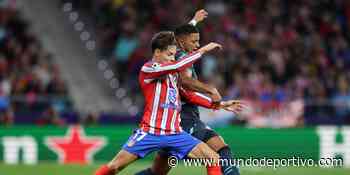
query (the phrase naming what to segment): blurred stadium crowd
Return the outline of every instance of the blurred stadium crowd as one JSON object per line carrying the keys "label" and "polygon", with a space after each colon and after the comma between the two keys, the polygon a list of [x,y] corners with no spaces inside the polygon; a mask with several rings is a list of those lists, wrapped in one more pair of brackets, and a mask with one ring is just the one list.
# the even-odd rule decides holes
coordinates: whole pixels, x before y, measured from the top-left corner
{"label": "blurred stadium crowd", "polygon": [[282,0],[194,0],[190,1],[176,0],[163,1],[157,0],[148,1],[98,0],[82,1],[74,0],[76,6],[90,12],[97,22],[101,50],[101,54],[110,58],[111,62],[115,63],[118,74],[124,84],[137,91],[137,86],[135,81],[140,65],[150,58],[149,41],[153,34],[160,30],[170,30],[190,20],[195,11],[200,8],[206,9],[209,13],[209,18],[199,25],[201,32],[201,43],[216,41],[222,43],[225,48],[223,52],[207,55],[197,67],[201,74],[200,79],[215,85],[226,98],[236,98],[248,100],[253,107],[253,111],[241,122],[257,126],[270,126],[285,127],[302,125],[329,124],[350,124],[350,91],[349,87],[350,73],[350,50],[349,45],[350,9],[350,2],[345,0]]}
{"label": "blurred stadium crowd", "polygon": [[[135,97],[140,96],[137,80],[138,72],[143,63],[151,57],[149,42],[153,34],[161,30],[172,30],[177,26],[189,21],[196,10],[203,8],[209,12],[209,18],[197,26],[201,32],[201,43],[216,41],[224,45],[224,51],[207,55],[196,67],[200,75],[200,79],[217,87],[224,97],[228,99],[235,98],[247,100],[252,110],[247,112],[242,119],[234,119],[233,123],[245,124],[256,127],[291,127],[307,125],[330,124],[342,125],[350,123],[350,49],[349,45],[350,13],[350,1],[344,0],[226,0],[170,0],[166,1],[156,0],[143,1],[131,0],[61,0],[62,3],[72,2],[74,7],[86,12],[96,23],[100,54],[107,58],[115,66],[115,70],[123,85],[128,88]],[[17,22],[16,13],[2,10],[0,27],[1,59],[1,110],[10,111],[16,110],[16,105],[8,105],[8,99],[23,95],[27,101],[40,96],[67,96],[67,91],[59,76],[57,67],[49,61],[50,55],[41,48],[39,42],[23,27],[8,24]],[[57,111],[60,107],[51,102],[49,106]],[[64,99],[61,103],[66,108],[68,104]]]}
{"label": "blurred stadium crowd", "polygon": [[52,62],[52,55],[45,50],[38,39],[29,28],[29,22],[23,19],[18,11],[14,6],[13,1],[1,1],[0,14],[0,123],[9,125],[15,122],[15,114],[21,120],[25,120],[33,115],[37,116],[33,122],[40,125],[45,124],[52,124],[61,125],[65,122],[57,115],[61,112],[71,108],[71,102],[69,98],[66,86],[60,75],[60,71],[57,65]]}

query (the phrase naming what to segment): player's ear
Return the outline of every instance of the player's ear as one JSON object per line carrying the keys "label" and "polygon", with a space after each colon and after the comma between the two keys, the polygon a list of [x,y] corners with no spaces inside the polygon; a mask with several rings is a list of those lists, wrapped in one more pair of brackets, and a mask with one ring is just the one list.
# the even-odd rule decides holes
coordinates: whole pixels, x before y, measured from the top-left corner
{"label": "player's ear", "polygon": [[155,49],[153,54],[155,55],[159,55],[161,52],[161,50],[159,49]]}
{"label": "player's ear", "polygon": [[177,45],[181,48],[184,48],[183,44],[183,40],[182,37],[179,37],[175,40],[177,41]]}

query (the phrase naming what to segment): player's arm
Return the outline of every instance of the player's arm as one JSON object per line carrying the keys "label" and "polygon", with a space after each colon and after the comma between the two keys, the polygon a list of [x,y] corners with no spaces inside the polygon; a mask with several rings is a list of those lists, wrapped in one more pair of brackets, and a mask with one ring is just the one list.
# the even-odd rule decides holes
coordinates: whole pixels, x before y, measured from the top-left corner
{"label": "player's arm", "polygon": [[180,93],[181,97],[186,99],[186,102],[199,106],[201,106],[210,109],[219,109],[220,105],[220,100],[219,102],[215,102],[210,98],[205,95],[198,92],[196,92],[189,90],[185,89],[181,87],[180,89]]}
{"label": "player's arm", "polygon": [[[208,94],[213,101],[220,101],[222,97],[221,96],[215,88],[207,84],[203,83],[196,79],[192,78],[192,76],[188,74],[188,70],[190,69],[188,69],[178,73],[180,74],[180,78],[181,86],[187,89],[198,92]],[[206,17],[207,19],[208,13],[203,9],[196,11],[195,15],[189,23],[190,24],[194,26],[196,26],[197,23],[203,21]]]}
{"label": "player's arm", "polygon": [[224,109],[225,110],[231,112],[235,112],[233,113],[238,114],[247,109],[248,109],[248,105],[244,101],[240,100],[227,100],[229,101],[224,101],[220,103],[220,108]]}
{"label": "player's arm", "polygon": [[178,74],[180,74],[180,78],[181,86],[182,87],[186,89],[203,93],[208,94],[212,92],[213,91],[213,87],[211,87],[208,85],[199,81],[199,80],[193,78],[189,75],[187,71],[183,71]]}
{"label": "player's arm", "polygon": [[176,61],[168,63],[161,64],[159,63],[154,63],[151,65],[144,65],[141,69],[141,71],[145,74],[145,78],[158,78],[170,73],[179,72],[184,70],[189,67],[193,65],[193,63],[201,58],[202,54],[203,54],[212,50],[216,48],[221,48],[223,47],[219,44],[212,42],[203,47],[199,49],[195,52],[191,54],[187,55],[180,59]]}
{"label": "player's arm", "polygon": [[166,63],[160,64],[162,63],[154,63],[151,65],[144,65],[141,69],[141,71],[145,73],[147,78],[157,78],[162,76],[168,74],[176,72],[181,71],[189,67],[197,60],[202,56],[202,53],[200,52],[195,52],[186,56],[182,59],[172,62]]}
{"label": "player's arm", "polygon": [[192,19],[188,24],[190,24],[194,26],[196,26],[197,23],[203,21],[206,17],[207,19],[208,13],[209,12],[207,12],[203,9],[196,11],[195,15]]}
{"label": "player's arm", "polygon": [[196,79],[192,78],[192,76],[187,73],[189,72],[185,71],[183,71],[178,74],[180,74],[180,78],[181,86],[182,87],[186,89],[202,93],[209,95],[210,98],[214,101],[220,101],[222,98],[220,94],[217,90],[217,89]]}
{"label": "player's arm", "polygon": [[182,88],[180,88],[180,93],[181,97],[185,98],[187,102],[191,103],[192,104],[210,109],[218,110],[219,109],[223,109],[230,112],[237,114],[241,113],[244,109],[247,109],[248,107],[243,101],[239,100],[235,100],[221,101],[215,102],[213,101],[208,97],[203,94],[196,92],[188,90],[186,90]]}

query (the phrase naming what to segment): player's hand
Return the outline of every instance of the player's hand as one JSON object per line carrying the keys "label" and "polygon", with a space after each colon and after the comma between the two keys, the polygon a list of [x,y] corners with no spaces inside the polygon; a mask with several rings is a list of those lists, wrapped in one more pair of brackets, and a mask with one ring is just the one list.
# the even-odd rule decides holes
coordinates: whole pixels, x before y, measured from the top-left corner
{"label": "player's hand", "polygon": [[208,14],[208,12],[203,9],[196,11],[195,15],[193,19],[197,22],[201,22],[202,21],[206,18],[207,18]]}
{"label": "player's hand", "polygon": [[225,110],[228,111],[236,113],[234,114],[238,114],[240,113],[245,109],[247,109],[247,106],[243,101],[239,100],[230,100],[228,101],[224,101],[220,103],[220,107]]}
{"label": "player's hand", "polygon": [[221,101],[222,97],[216,88],[211,88],[211,92],[208,94],[209,96],[212,100],[212,101],[217,102]]}
{"label": "player's hand", "polygon": [[200,48],[198,51],[202,53],[205,53],[217,48],[220,49],[222,49],[222,45],[219,44],[214,42],[212,42]]}

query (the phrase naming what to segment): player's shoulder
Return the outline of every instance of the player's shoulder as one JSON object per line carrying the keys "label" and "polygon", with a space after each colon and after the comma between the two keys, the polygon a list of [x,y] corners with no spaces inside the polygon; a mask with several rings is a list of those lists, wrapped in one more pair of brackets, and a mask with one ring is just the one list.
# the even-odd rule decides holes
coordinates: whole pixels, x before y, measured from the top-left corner
{"label": "player's shoulder", "polygon": [[142,67],[141,70],[145,72],[150,72],[148,71],[154,70],[161,66],[161,64],[157,62],[151,61],[146,62]]}
{"label": "player's shoulder", "polygon": [[154,62],[155,61],[149,60],[151,61],[147,61],[146,64],[145,62],[143,66],[151,67]]}

